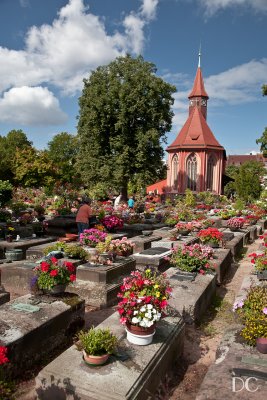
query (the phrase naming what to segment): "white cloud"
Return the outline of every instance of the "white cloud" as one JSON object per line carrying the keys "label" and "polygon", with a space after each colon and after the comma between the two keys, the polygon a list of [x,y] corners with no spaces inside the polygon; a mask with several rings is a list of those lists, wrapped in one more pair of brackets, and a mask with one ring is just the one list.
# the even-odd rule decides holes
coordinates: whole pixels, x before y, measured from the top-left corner
{"label": "white cloud", "polygon": [[0,99],[0,122],[17,123],[24,125],[56,125],[67,121],[67,115],[63,113],[60,109],[58,100],[55,97],[47,88],[39,87],[30,87],[25,86],[21,87],[15,87],[4,93],[3,98]]}
{"label": "white cloud", "polygon": [[259,150],[252,150],[249,152],[245,154],[247,155],[255,155],[259,153]]}
{"label": "white cloud", "polygon": [[141,7],[141,13],[147,20],[151,20],[155,18],[156,16],[156,11],[159,0],[143,0],[143,4]]}
{"label": "white cloud", "polygon": [[125,28],[123,33],[116,31],[112,34],[107,34],[103,20],[89,12],[89,8],[85,6],[83,0],[69,0],[68,4],[60,9],[57,17],[51,25],[45,24],[39,27],[33,26],[29,29],[25,38],[25,49],[18,51],[0,47],[0,92],[15,86],[32,86],[46,84],[53,85],[66,94],[74,94],[83,87],[82,79],[89,76],[91,70],[108,63],[118,56],[123,55],[127,52],[137,54],[141,53],[145,42],[144,27],[155,16],[158,0],[143,0],[138,12],[132,12],[121,21],[121,26]]}
{"label": "white cloud", "polygon": [[30,6],[29,0],[19,0],[19,2],[21,6],[21,7],[26,8]]}
{"label": "white cloud", "polygon": [[202,6],[206,9],[206,15],[211,16],[215,13],[221,9],[224,9],[236,6],[240,6],[247,7],[254,10],[254,11],[261,12],[267,12],[267,1],[265,0],[199,0]]}
{"label": "white cloud", "polygon": [[257,61],[256,59],[249,62],[235,67],[216,75],[211,76],[205,79],[205,87],[210,97],[215,100],[226,102],[230,104],[235,104],[253,101],[260,99],[260,92],[262,84],[266,80],[267,72],[267,58]]}

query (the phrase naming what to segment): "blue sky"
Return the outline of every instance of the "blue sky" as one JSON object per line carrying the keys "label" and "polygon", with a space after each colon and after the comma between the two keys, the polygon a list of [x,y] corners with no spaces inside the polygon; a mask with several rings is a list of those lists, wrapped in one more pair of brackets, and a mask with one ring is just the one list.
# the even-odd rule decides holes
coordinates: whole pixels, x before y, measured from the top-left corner
{"label": "blue sky", "polygon": [[201,65],[206,89],[210,97],[208,105],[208,124],[219,141],[225,148],[228,154],[245,154],[259,149],[254,140],[259,138],[267,125],[267,98],[261,95],[261,85],[267,82],[267,24],[267,0],[0,0],[0,135],[4,136],[12,129],[22,129],[37,148],[44,148],[54,135],[63,131],[76,134],[78,110],[78,101],[83,85],[82,78],[88,78],[91,71],[128,52],[134,56],[142,54],[145,60],[153,62],[157,68],[157,74],[167,81],[176,85],[173,126],[172,130],[168,135],[168,143],[172,142],[186,120],[188,113],[188,95],[192,87],[198,63],[198,52],[200,41],[202,48]]}

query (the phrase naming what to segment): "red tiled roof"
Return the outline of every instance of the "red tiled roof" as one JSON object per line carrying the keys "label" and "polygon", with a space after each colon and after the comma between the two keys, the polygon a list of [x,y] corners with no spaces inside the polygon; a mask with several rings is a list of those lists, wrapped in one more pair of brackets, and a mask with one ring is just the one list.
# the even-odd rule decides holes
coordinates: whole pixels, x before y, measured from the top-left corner
{"label": "red tiled roof", "polygon": [[267,158],[264,157],[263,154],[259,154],[253,155],[254,154],[250,154],[248,155],[229,155],[227,158],[226,166],[227,165],[240,165],[246,162],[253,161],[267,162]]}
{"label": "red tiled roof", "polygon": [[207,99],[209,98],[204,86],[204,83],[202,75],[201,69],[202,68],[198,67],[192,91],[191,92],[188,97],[189,98],[197,96],[206,97]]}
{"label": "red tiled roof", "polygon": [[190,114],[188,118],[178,135],[172,144],[168,146],[167,151],[173,149],[177,147],[188,148],[213,148],[217,149],[224,150],[224,149],[216,139],[209,127],[207,123],[200,110],[195,106],[193,110]]}
{"label": "red tiled roof", "polygon": [[167,179],[157,182],[156,183],[146,187],[146,191],[149,192],[154,192],[156,189],[158,192],[158,194],[163,194],[164,192],[164,190],[167,186]]}

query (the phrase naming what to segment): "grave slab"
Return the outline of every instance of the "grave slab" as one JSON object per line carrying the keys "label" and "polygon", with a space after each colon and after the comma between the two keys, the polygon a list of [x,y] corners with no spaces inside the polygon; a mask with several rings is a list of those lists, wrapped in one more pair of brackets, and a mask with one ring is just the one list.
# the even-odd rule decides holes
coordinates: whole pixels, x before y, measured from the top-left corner
{"label": "grave slab", "polygon": [[179,312],[181,316],[183,316],[186,322],[199,321],[204,313],[209,307],[216,290],[216,276],[210,274],[202,275],[198,273],[193,281],[180,281],[175,274],[179,273],[176,268],[172,267],[166,271],[167,276],[170,280],[171,285],[173,289],[172,296],[169,301],[170,306]]}
{"label": "grave slab", "polygon": [[138,253],[144,250],[151,248],[153,243],[154,243],[162,239],[162,237],[158,235],[157,236],[153,235],[149,236],[139,235],[141,236],[136,236],[132,238],[131,237],[131,242],[135,244],[133,251],[134,253]]}
{"label": "grave slab", "polygon": [[108,265],[95,264],[87,263],[79,266],[76,271],[77,273],[77,278],[75,284],[67,289],[71,292],[75,293],[85,299],[86,304],[103,308],[117,304],[118,300],[117,296],[124,277],[136,268],[136,262],[132,257],[118,257],[115,263]]}
{"label": "grave slab", "polygon": [[4,259],[4,254],[5,250],[18,249],[22,249],[23,253],[23,257],[25,260],[26,256],[26,251],[29,247],[36,246],[43,244],[48,243],[55,241],[55,237],[48,236],[50,237],[34,238],[28,238],[21,239],[18,241],[14,241],[10,243],[4,240],[0,240],[0,257]]}
{"label": "grave slab", "polygon": [[190,235],[191,236],[183,236],[178,240],[175,241],[169,240],[166,238],[161,240],[157,242],[153,242],[151,245],[152,248],[157,247],[164,247],[168,249],[171,249],[175,247],[180,247],[184,245],[190,245],[198,242],[199,240],[198,238]]}
{"label": "grave slab", "polygon": [[[118,323],[118,315],[115,313],[97,327],[104,328],[109,327],[119,338],[119,348],[120,358],[112,356],[108,364],[100,367],[89,367],[84,364],[81,353],[73,346],[66,351],[40,371],[36,379],[36,387],[37,399],[41,400],[56,399],[59,393],[64,396],[70,394],[75,398],[82,400],[146,400],[155,398],[157,388],[182,352],[184,335],[184,322],[176,316],[166,318],[158,323],[155,335],[151,344],[147,346],[133,345],[127,341],[124,327]],[[50,380],[53,375],[53,382]]]}
{"label": "grave slab", "polygon": [[233,257],[235,257],[239,255],[242,251],[244,246],[244,234],[241,232],[234,232],[234,238],[231,240],[225,243],[225,248],[230,249]]}
{"label": "grave slab", "polygon": [[136,253],[131,256],[136,262],[136,268],[142,270],[149,266],[154,268],[161,272],[165,270],[169,265],[169,261],[165,258],[171,255],[171,251],[167,248],[157,246],[159,247],[154,247],[150,249],[145,250],[139,253]]}
{"label": "grave slab", "polygon": [[[1,280],[2,284],[7,291],[12,292],[17,295],[24,295],[30,292],[30,281],[34,275],[33,268],[38,264],[38,260],[25,260],[23,261],[15,261],[11,263],[3,263],[0,268],[1,272]],[[74,266],[80,265],[83,261],[74,259],[62,258],[59,262],[67,261],[72,262]]]}
{"label": "grave slab", "polygon": [[8,353],[10,361],[9,368],[13,377],[18,376],[26,370],[32,368],[35,364],[54,351],[57,347],[70,341],[77,330],[83,326],[85,309],[83,300],[77,296],[67,293],[60,297],[56,297],[44,296],[34,297],[30,295],[19,297],[5,304],[0,307],[0,345],[8,347]]}

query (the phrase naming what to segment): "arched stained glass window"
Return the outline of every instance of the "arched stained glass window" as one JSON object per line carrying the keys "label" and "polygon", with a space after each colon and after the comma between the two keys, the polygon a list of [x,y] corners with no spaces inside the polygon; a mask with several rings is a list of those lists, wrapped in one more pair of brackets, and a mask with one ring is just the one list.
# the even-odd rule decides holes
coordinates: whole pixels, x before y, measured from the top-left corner
{"label": "arched stained glass window", "polygon": [[197,158],[195,153],[192,153],[187,159],[186,165],[187,181],[187,188],[188,188],[193,191],[196,191],[197,183]]}
{"label": "arched stained glass window", "polygon": [[216,160],[214,156],[215,155],[210,155],[209,160],[208,158],[207,171],[207,189],[214,190],[214,180],[215,174]]}
{"label": "arched stained glass window", "polygon": [[175,188],[177,185],[178,178],[178,174],[179,160],[177,154],[175,154],[172,159],[172,183]]}

